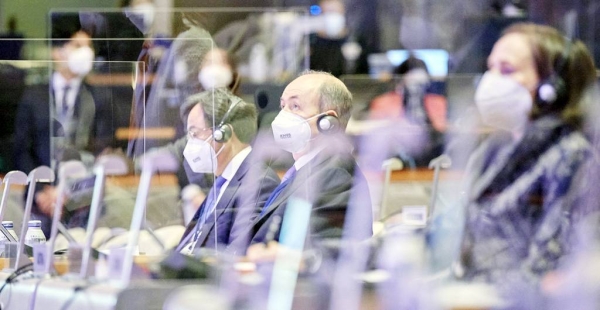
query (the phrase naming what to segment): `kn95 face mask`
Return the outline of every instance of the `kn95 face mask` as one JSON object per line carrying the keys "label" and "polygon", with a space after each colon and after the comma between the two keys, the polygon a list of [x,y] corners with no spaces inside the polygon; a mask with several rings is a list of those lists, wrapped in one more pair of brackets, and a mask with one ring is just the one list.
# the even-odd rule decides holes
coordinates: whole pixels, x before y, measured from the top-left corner
{"label": "kn95 face mask", "polygon": [[207,140],[203,140],[195,138],[188,139],[186,146],[183,152],[183,154],[192,171],[196,173],[215,173],[217,166],[217,157],[222,151],[224,146],[220,148],[219,152],[215,153],[214,149],[208,141],[213,137],[209,137]]}
{"label": "kn95 face mask", "polygon": [[529,118],[533,103],[533,99],[529,91],[523,86],[511,78],[498,74],[487,71],[483,76],[476,90],[475,97],[475,102],[482,119],[485,124],[495,128],[513,132],[523,130]]}
{"label": "kn95 face mask", "polygon": [[275,141],[282,149],[291,153],[297,153],[304,149],[311,138],[311,129],[308,121],[323,114],[316,115],[307,119],[293,113],[282,110],[279,113],[272,123],[272,128]]}

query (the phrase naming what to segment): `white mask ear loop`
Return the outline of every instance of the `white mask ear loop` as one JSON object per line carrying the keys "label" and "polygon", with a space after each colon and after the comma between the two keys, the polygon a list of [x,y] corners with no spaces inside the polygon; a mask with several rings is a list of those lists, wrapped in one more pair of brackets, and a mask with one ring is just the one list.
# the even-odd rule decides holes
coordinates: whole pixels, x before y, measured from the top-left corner
{"label": "white mask ear loop", "polygon": [[[307,144],[306,145],[302,151],[303,151],[310,146],[311,143],[315,141],[319,138],[320,134],[313,135],[311,130],[311,137],[307,140]],[[327,115],[327,113],[326,112],[322,112],[306,119],[305,120],[309,125],[310,127],[310,125],[309,121],[315,118],[317,118],[323,115]],[[315,126],[318,126],[318,124],[315,124]]]}
{"label": "white mask ear loop", "polygon": [[[222,145],[219,150],[215,152],[215,157],[210,159],[212,160],[210,161],[217,161],[217,165],[214,165],[214,162],[212,163],[214,167],[218,166],[218,162],[217,158],[226,146],[227,144],[227,142],[221,142]],[[214,145],[211,144],[212,139],[213,141],[213,136],[211,135],[204,141],[208,143],[213,149],[214,151]]]}

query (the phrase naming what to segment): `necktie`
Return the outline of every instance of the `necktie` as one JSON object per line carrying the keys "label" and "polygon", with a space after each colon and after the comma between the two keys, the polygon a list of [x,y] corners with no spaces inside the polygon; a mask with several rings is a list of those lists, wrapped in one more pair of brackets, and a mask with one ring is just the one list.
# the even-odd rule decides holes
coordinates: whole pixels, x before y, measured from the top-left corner
{"label": "necktie", "polygon": [[296,170],[294,166],[292,166],[284,175],[282,179],[282,181],[274,190],[265,204],[262,210],[261,211],[260,216],[264,215],[264,214],[268,208],[276,199],[287,185],[292,182],[295,176]]}
{"label": "necktie", "polygon": [[62,121],[66,120],[68,111],[69,109],[68,100],[68,96],[70,88],[69,84],[68,86],[67,84],[63,89],[63,94],[61,102],[60,118]]}
{"label": "necktie", "polygon": [[212,189],[211,189],[207,198],[204,210],[203,215],[205,218],[211,213],[215,206],[215,202],[219,194],[222,187],[225,183],[228,180],[220,175],[215,181],[215,183]]}
{"label": "necktie", "polygon": [[222,187],[225,183],[228,180],[220,175],[215,181],[214,187],[210,190],[209,194],[206,199],[206,202],[196,225],[196,228],[194,233],[194,237],[193,241],[195,242],[198,238],[202,230],[202,227],[208,217],[214,209],[216,205],[215,203]]}

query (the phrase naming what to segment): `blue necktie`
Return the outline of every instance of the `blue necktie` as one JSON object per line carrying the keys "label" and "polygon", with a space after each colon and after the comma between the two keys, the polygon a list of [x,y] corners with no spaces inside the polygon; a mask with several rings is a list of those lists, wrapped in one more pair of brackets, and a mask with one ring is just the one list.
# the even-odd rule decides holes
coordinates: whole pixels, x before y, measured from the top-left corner
{"label": "blue necktie", "polygon": [[68,85],[64,87],[63,92],[62,100],[61,105],[60,119],[64,122],[67,118],[68,108],[69,110],[68,101],[68,95],[70,88],[70,86]]}
{"label": "blue necktie", "polygon": [[204,207],[201,211],[196,226],[194,230],[194,236],[192,240],[195,241],[199,236],[201,232],[203,225],[207,218],[215,207],[215,203],[222,187],[225,183],[228,180],[220,175],[215,181],[213,188],[209,192],[209,194],[206,199],[206,204],[205,202]]}
{"label": "blue necktie", "polygon": [[282,179],[282,181],[274,190],[265,204],[262,210],[261,211],[260,216],[264,215],[264,214],[268,208],[276,199],[287,185],[292,182],[295,176],[296,170],[294,166],[292,166],[284,175]]}
{"label": "blue necktie", "polygon": [[210,190],[209,194],[206,199],[206,203],[202,212],[202,218],[203,216],[202,224],[210,214],[214,208],[215,207],[215,203],[222,187],[225,183],[228,180],[220,175],[215,181],[214,187]]}

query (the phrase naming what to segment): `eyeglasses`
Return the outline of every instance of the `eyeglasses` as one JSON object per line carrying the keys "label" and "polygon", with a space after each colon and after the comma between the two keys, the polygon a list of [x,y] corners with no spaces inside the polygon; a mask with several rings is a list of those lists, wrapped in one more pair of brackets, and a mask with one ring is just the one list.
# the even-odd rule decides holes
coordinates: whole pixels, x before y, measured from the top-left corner
{"label": "eyeglasses", "polygon": [[189,130],[188,129],[187,134],[189,138],[193,138],[205,140],[206,139],[212,134],[212,128],[200,128],[202,129],[197,128],[193,128]]}

